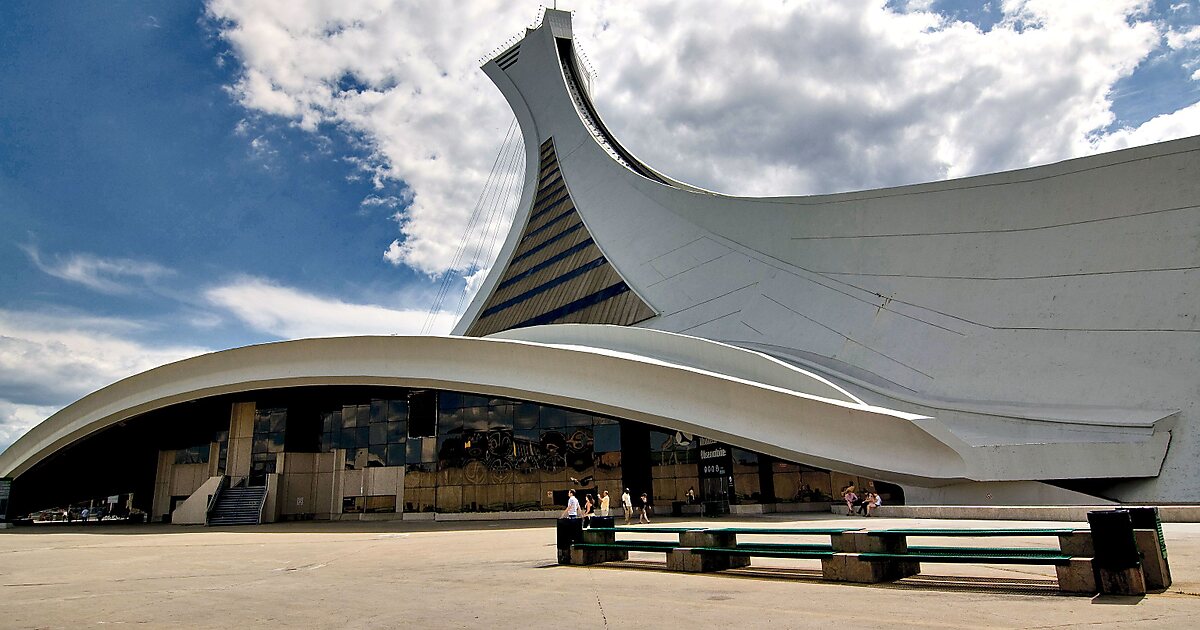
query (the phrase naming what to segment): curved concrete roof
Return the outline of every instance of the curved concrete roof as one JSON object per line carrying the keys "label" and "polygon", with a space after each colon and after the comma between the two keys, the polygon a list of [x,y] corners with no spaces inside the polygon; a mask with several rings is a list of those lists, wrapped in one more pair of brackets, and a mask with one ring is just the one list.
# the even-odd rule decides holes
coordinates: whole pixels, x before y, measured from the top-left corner
{"label": "curved concrete roof", "polygon": [[562,324],[527,327],[494,333],[488,338],[518,340],[564,346],[583,350],[600,349],[623,353],[642,358],[652,358],[705,371],[853,404],[866,404],[863,400],[825,378],[762,353],[718,342],[665,331],[613,325]]}
{"label": "curved concrete roof", "polygon": [[[921,417],[717,373],[661,359],[598,348],[567,347],[526,341],[484,338],[391,336],[308,339],[245,347],[194,357],[132,376],[88,395],[39,424],[0,455],[0,476],[17,476],[58,449],[99,430],[145,412],[205,396],[282,387],[337,384],[436,387],[503,396],[582,409],[702,435],[775,456],[884,479],[922,483],[961,478],[966,470],[958,453],[913,423]],[[825,395],[828,385],[815,378],[810,383]]]}

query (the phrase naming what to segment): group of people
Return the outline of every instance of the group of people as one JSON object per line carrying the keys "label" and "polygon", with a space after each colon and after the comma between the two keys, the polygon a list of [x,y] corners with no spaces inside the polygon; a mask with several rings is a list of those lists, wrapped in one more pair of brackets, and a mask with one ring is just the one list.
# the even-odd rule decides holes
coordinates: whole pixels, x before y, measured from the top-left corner
{"label": "group of people", "polygon": [[[560,518],[583,518],[586,522],[596,515],[606,517],[610,516],[610,499],[608,490],[601,491],[598,505],[591,493],[586,495],[584,504],[581,506],[574,489],[569,489],[567,504]],[[625,524],[630,524],[634,510],[629,489],[626,487],[621,497],[622,508],[624,512]],[[640,498],[642,503],[642,507],[638,523],[650,523],[649,516],[651,509],[647,493],[642,493]],[[597,505],[600,512],[596,513]]]}
{"label": "group of people", "polygon": [[856,508],[859,514],[867,517],[871,516],[873,511],[882,505],[882,497],[877,493],[871,490],[864,490],[862,497],[857,494],[855,485],[851,484],[842,490],[842,495],[847,507],[847,515],[853,515]]}

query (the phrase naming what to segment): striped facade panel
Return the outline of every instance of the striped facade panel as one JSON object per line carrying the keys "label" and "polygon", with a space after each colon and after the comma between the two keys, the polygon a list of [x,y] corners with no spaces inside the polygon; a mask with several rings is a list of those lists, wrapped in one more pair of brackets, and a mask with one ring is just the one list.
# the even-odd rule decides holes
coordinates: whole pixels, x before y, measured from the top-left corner
{"label": "striped facade panel", "polygon": [[575,209],[562,178],[552,140],[541,145],[538,188],[530,214],[509,264],[473,323],[465,333],[469,336],[482,336],[511,328],[552,323],[594,323],[630,325],[656,314],[624,282],[603,255]]}

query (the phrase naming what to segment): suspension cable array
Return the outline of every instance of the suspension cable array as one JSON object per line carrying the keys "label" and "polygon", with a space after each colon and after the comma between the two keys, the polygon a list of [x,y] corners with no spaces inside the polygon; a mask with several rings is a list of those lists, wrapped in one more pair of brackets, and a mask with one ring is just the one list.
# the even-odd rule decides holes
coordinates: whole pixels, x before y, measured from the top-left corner
{"label": "suspension cable array", "polygon": [[[515,214],[524,168],[523,138],[515,132],[518,124],[514,118],[509,127],[466,226],[461,234],[451,264],[442,274],[437,295],[427,314],[420,334],[428,334],[436,324],[452,288],[457,285],[457,279],[465,279],[495,260],[497,241]],[[468,297],[469,287],[464,287],[452,312],[459,315]]]}

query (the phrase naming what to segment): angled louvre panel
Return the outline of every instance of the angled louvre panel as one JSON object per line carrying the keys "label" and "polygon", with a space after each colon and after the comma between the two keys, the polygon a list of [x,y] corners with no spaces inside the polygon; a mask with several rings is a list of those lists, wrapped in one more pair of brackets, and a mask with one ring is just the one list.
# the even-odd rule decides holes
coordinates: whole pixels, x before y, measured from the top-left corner
{"label": "angled louvre panel", "polygon": [[629,325],[653,316],[654,312],[623,281],[600,251],[575,208],[562,178],[552,140],[547,140],[540,148],[539,181],[530,214],[511,259],[476,320],[464,334],[471,336],[482,336],[508,329],[535,325],[564,322]]}

